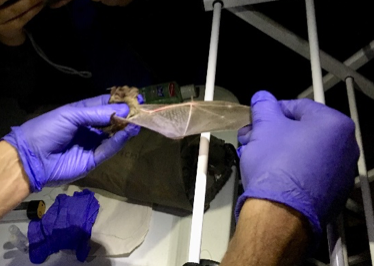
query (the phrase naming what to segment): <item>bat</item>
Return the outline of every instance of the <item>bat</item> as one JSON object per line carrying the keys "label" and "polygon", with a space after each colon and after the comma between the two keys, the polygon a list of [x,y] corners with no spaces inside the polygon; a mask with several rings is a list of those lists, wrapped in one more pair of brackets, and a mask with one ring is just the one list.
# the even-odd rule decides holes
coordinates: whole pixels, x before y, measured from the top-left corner
{"label": "bat", "polygon": [[[137,97],[140,91],[135,87],[130,87],[126,86],[116,87],[115,86],[110,88],[110,98],[108,103],[126,103],[129,108],[129,113],[126,118],[132,117],[140,111],[140,106]],[[110,119],[110,125],[101,129],[103,131],[109,134],[109,136],[113,136],[117,132],[124,129],[128,123],[128,122],[120,120],[115,115],[113,112]]]}
{"label": "bat", "polygon": [[243,105],[237,103],[222,101],[196,101],[174,104],[145,104],[139,105],[136,97],[139,92],[137,88],[124,86],[125,87],[115,87],[111,88],[111,95],[110,102],[124,102],[128,104],[130,108],[130,113],[126,118],[118,117],[112,114],[111,121],[113,133],[117,130],[123,129],[129,122],[149,129],[157,132],[169,138],[176,139],[182,138],[189,135],[199,134],[203,132],[212,132],[232,130],[237,130],[251,123],[251,111],[249,106]]}

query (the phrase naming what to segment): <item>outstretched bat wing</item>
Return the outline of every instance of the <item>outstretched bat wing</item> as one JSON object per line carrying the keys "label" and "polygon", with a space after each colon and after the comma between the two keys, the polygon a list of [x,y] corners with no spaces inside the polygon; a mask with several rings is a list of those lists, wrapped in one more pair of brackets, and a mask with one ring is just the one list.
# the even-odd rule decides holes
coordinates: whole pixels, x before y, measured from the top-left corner
{"label": "outstretched bat wing", "polygon": [[242,127],[251,123],[251,118],[250,107],[231,102],[219,101],[194,101],[185,103],[166,105],[144,104],[139,106],[142,108],[138,114],[129,118],[120,118],[120,119],[152,130],[171,138],[181,138],[185,136],[197,134],[204,132],[212,132],[232,130],[237,130]]}

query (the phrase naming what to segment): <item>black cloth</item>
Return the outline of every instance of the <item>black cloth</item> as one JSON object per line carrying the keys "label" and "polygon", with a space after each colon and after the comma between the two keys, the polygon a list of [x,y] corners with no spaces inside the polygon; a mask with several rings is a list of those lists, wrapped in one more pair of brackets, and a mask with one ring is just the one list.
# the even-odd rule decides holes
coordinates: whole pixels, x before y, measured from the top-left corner
{"label": "black cloth", "polygon": [[[78,186],[104,189],[112,193],[125,197],[138,203],[152,204],[156,210],[183,216],[191,213],[193,206],[199,148],[200,135],[188,136],[182,139],[171,139],[143,127],[137,136],[129,140],[119,152],[93,170],[85,177],[75,182]],[[233,145],[211,135],[209,154],[205,204],[205,209],[209,209],[209,205],[232,175],[233,167],[237,167],[239,158]]]}

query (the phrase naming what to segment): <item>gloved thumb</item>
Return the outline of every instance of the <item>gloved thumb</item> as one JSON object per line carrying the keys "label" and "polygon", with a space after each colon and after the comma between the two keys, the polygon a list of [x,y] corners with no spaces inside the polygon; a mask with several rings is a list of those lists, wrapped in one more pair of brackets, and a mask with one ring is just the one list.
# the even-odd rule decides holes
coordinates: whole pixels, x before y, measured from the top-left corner
{"label": "gloved thumb", "polygon": [[258,91],[252,96],[251,103],[252,118],[253,124],[254,125],[259,122],[266,121],[270,121],[274,119],[274,118],[278,118],[282,113],[277,100],[270,92],[266,91]]}
{"label": "gloved thumb", "polygon": [[128,124],[125,128],[125,129],[117,132],[110,138],[105,140],[95,151],[94,156],[94,160],[96,164],[97,165],[101,163],[105,160],[109,158],[122,149],[123,145],[131,138],[139,133],[140,129],[140,127],[136,125],[132,124]]}
{"label": "gloved thumb", "polygon": [[73,123],[79,126],[104,126],[109,124],[111,115],[115,112],[116,116],[125,117],[129,114],[129,107],[125,104],[110,104],[108,105],[99,106],[91,107],[69,107],[72,108],[66,117]]}

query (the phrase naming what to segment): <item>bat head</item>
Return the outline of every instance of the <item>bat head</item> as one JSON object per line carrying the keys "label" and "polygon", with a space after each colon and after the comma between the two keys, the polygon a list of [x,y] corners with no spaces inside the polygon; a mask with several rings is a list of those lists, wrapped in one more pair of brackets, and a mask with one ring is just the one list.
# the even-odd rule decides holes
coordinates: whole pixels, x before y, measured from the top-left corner
{"label": "bat head", "polygon": [[135,87],[122,86],[118,87],[112,87],[110,92],[111,96],[109,102],[110,103],[128,102],[128,99],[136,99],[139,93],[139,90]]}

